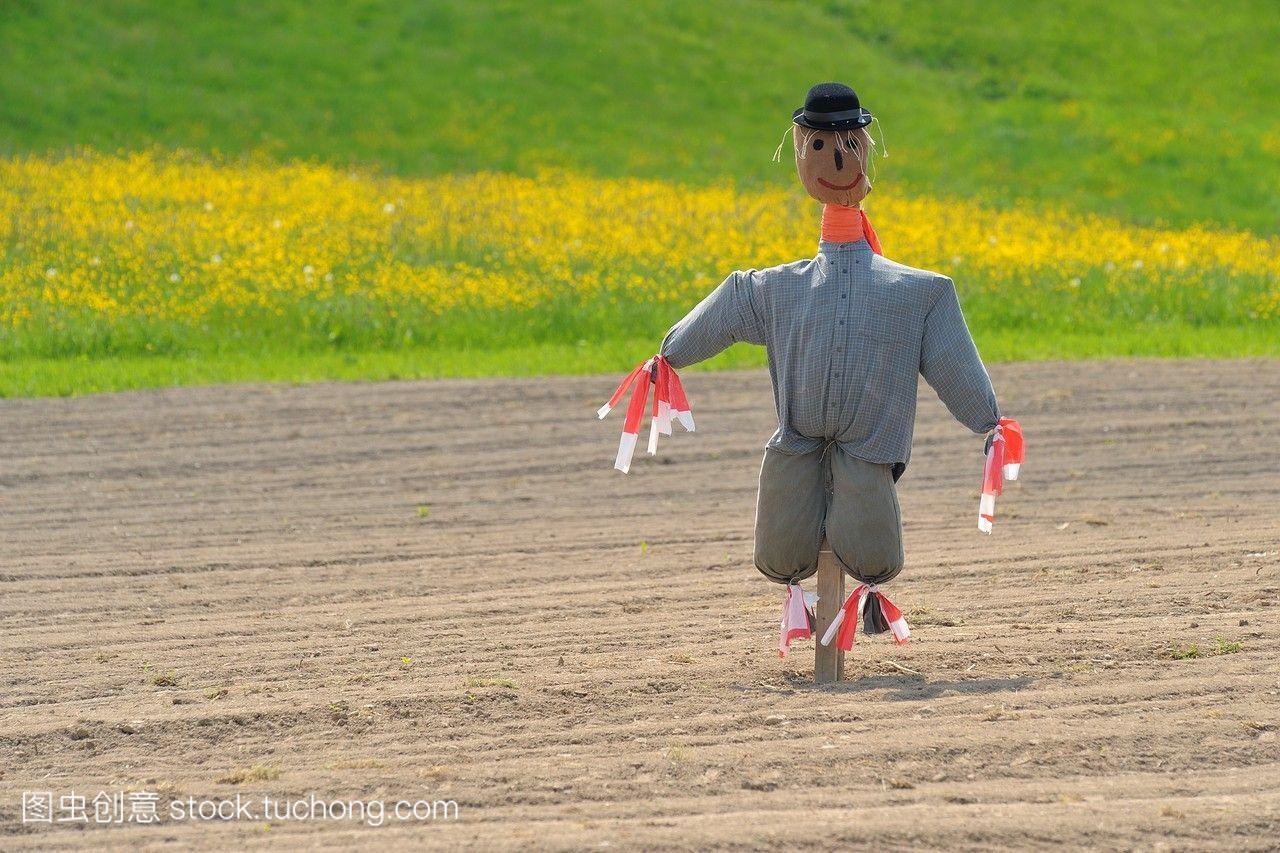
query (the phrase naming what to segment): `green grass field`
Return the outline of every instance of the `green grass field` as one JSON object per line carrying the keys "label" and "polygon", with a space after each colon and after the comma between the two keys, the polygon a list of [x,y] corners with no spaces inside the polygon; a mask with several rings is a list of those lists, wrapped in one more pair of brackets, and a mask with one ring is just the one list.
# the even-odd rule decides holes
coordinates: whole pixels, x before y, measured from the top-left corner
{"label": "green grass field", "polygon": [[[301,158],[410,176],[496,171],[532,175],[549,166],[600,177],[642,176],[699,186],[732,182],[741,189],[792,185],[794,171],[769,159],[807,85],[821,79],[847,79],[882,119],[891,157],[882,163],[877,193],[975,201],[997,208],[1015,204],[1065,206],[1134,224],[1217,225],[1274,237],[1280,232],[1280,50],[1280,19],[1271,3],[1023,2],[632,2],[333,2],[77,2],[20,0],[0,5],[0,156],[181,147],[225,157]],[[566,341],[475,339],[466,347],[400,348],[382,341],[312,346],[191,342],[156,355],[97,347],[59,356],[24,351],[0,330],[0,394],[69,393],[181,382],[517,373],[544,370],[616,370],[651,345],[624,335],[576,346]],[[1275,325],[1165,314],[1140,327],[1102,322],[1087,330],[974,328],[988,358],[1280,354]],[[0,231],[0,250],[18,256],[18,238]],[[750,364],[760,353],[732,353],[719,363]],[[427,329],[420,340],[451,340],[449,329]]]}
{"label": "green grass field", "polygon": [[[539,344],[485,349],[431,348],[301,352],[296,349],[213,354],[44,358],[21,357],[0,362],[0,397],[29,396],[69,396],[134,388],[249,382],[299,383],[332,380],[381,380],[598,373],[603,366],[632,366],[653,353],[653,340],[617,339],[591,344]],[[979,337],[985,360],[992,362],[1019,360],[1096,359],[1128,356],[1151,357],[1280,357],[1280,345],[1273,335],[1252,327],[1167,325],[1135,329],[1119,327],[1100,333],[1037,335],[1018,330],[992,333]],[[763,349],[739,344],[691,370],[739,369],[765,365]]]}
{"label": "green grass field", "polygon": [[29,0],[0,6],[0,153],[88,146],[109,151],[155,143],[231,153],[249,151],[378,165],[405,173],[532,169],[552,163],[607,176],[635,175],[683,180],[789,181],[790,175],[769,163],[771,153],[808,84],[821,79],[851,80],[883,120],[892,154],[884,187],[989,200],[1050,200],[1139,222],[1187,223],[1210,220],[1275,234],[1280,218],[1280,50],[1280,16],[1270,1],[1149,3],[1142,0],[838,2],[535,0],[418,3],[273,0],[79,3]]}

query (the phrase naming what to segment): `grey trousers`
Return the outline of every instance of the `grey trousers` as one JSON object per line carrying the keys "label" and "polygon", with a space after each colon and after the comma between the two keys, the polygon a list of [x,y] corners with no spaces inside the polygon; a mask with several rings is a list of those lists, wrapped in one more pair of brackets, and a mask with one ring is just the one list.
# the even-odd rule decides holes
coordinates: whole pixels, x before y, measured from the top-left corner
{"label": "grey trousers", "polygon": [[810,577],[817,571],[817,557],[824,532],[837,559],[851,576],[866,583],[882,583],[895,577],[903,568],[901,516],[891,465],[871,463],[854,458],[833,443],[807,454],[788,454],[767,448],[761,468],[755,527],[755,565],[769,580],[785,583]]}

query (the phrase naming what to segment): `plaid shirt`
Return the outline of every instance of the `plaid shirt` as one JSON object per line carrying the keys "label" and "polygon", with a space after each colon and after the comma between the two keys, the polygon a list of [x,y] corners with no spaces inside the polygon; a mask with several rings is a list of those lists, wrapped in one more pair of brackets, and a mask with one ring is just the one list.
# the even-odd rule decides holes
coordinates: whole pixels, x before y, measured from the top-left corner
{"label": "plaid shirt", "polygon": [[939,274],[907,267],[874,254],[866,242],[836,243],[820,242],[817,257],[767,269],[734,272],[667,333],[660,350],[676,370],[708,358],[739,341],[766,346],[780,426],[767,445],[788,454],[810,452],[833,440],[857,459],[894,465],[899,476],[910,458],[919,375],[923,375],[957,420],[977,434],[994,429],[999,417],[994,390],[963,318],[953,281]]}

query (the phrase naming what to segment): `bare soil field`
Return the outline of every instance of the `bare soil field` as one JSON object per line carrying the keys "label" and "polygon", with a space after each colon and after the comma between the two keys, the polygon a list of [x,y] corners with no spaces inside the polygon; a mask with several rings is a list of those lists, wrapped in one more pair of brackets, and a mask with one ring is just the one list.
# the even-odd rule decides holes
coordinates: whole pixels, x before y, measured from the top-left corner
{"label": "bare soil field", "polygon": [[[840,685],[815,687],[811,642],[782,662],[775,653],[782,592],[750,567],[755,478],[774,415],[765,373],[689,373],[686,380],[699,431],[665,440],[656,460],[640,454],[628,477],[610,469],[622,414],[593,419],[618,377],[211,388],[0,402],[0,848],[258,848],[417,847],[493,849],[1014,848],[1277,849],[1280,838],[1280,362],[1106,362],[994,366],[1003,406],[1027,431],[1023,480],[1007,486],[991,538],[975,530],[982,448],[923,387],[914,459],[900,485],[909,565],[890,590],[914,627],[910,646],[859,636]],[[386,820],[171,820],[170,801],[235,798],[386,801]],[[158,824],[82,822],[23,823],[21,792],[159,794]],[[454,799],[457,819],[394,820],[392,802]]]}

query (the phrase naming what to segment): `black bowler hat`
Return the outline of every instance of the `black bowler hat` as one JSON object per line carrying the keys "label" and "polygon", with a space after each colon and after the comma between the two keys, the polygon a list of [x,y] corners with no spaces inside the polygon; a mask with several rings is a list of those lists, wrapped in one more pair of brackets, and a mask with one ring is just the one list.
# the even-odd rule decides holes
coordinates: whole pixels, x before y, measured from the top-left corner
{"label": "black bowler hat", "polygon": [[850,87],[840,83],[828,82],[815,85],[809,91],[803,107],[793,111],[793,123],[815,130],[847,130],[864,127],[873,121],[872,113],[861,107],[857,93]]}

